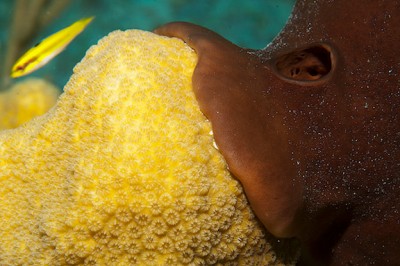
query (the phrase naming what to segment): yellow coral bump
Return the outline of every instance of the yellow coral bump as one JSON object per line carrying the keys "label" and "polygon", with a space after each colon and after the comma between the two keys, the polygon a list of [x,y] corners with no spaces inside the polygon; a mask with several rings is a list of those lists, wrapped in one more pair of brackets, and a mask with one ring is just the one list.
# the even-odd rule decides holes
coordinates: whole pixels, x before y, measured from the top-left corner
{"label": "yellow coral bump", "polygon": [[7,91],[0,93],[0,130],[3,129],[15,128],[37,116],[44,114],[55,104],[61,91],[48,81],[37,78],[29,78],[14,85]]}
{"label": "yellow coral bump", "polygon": [[148,32],[131,30],[113,32],[89,49],[85,57],[75,68],[72,76],[55,106],[46,114],[15,129],[0,131],[0,265],[214,265],[266,265],[283,263],[285,258],[277,255],[271,245],[275,241],[265,233],[252,212],[238,182],[231,176],[221,155],[213,146],[210,124],[200,111],[191,88],[191,79],[197,58],[195,53],[180,40],[156,35]]}

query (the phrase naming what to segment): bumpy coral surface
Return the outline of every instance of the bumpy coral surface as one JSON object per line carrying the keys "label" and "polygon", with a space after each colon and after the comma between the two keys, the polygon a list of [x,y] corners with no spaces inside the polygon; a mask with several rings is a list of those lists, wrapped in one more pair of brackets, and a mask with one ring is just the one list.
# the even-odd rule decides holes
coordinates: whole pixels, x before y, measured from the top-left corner
{"label": "bumpy coral surface", "polygon": [[46,114],[18,128],[0,132],[0,265],[60,265],[64,264],[119,265],[204,265],[221,264],[258,265],[277,264],[281,262],[249,207],[240,185],[229,173],[222,157],[214,147],[210,124],[200,111],[191,89],[191,77],[196,61],[196,54],[181,41],[139,31],[113,32],[88,51],[84,59],[74,68],[74,73],[55,107]]}
{"label": "bumpy coral surface", "polygon": [[50,108],[54,106],[61,91],[49,82],[38,78],[31,78],[15,84],[8,90],[0,94],[0,130],[3,129],[15,128],[37,116],[39,116],[47,112]]}

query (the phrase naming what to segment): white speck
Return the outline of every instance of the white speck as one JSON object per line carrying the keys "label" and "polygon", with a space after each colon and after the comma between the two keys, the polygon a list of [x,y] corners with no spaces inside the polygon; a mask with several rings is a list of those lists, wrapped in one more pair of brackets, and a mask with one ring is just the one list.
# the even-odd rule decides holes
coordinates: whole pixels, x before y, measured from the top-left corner
{"label": "white speck", "polygon": [[212,136],[213,136],[213,132],[214,131],[210,130],[209,135]]}
{"label": "white speck", "polygon": [[368,107],[368,102],[365,102],[364,108],[367,109]]}
{"label": "white speck", "polygon": [[213,141],[213,147],[218,150],[219,150],[219,149],[215,141]]}

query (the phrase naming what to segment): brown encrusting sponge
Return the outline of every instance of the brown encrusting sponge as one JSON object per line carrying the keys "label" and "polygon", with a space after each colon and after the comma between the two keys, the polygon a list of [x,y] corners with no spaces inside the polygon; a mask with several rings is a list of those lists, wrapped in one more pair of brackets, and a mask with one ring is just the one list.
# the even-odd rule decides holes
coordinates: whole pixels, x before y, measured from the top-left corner
{"label": "brown encrusting sponge", "polygon": [[88,51],[84,59],[75,67],[74,72],[56,106],[46,114],[18,128],[0,132],[0,265],[57,265],[70,264],[103,265],[270,265],[294,262],[294,256],[278,256],[272,245],[276,241],[266,234],[251,210],[240,185],[230,174],[223,158],[214,147],[210,123],[200,111],[191,88],[191,78],[196,62],[196,54],[180,40],[135,30],[112,32]]}

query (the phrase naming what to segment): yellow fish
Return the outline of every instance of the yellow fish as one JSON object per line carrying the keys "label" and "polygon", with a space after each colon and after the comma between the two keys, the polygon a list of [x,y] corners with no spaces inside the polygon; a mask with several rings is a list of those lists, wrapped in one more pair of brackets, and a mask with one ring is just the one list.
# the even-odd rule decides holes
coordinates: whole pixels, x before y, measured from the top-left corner
{"label": "yellow fish", "polygon": [[30,49],[18,59],[12,68],[11,73],[11,77],[14,78],[20,77],[29,74],[43,66],[60,53],[64,50],[73,39],[85,29],[88,24],[92,21],[94,17],[88,17],[77,21],[69,26],[55,33],[44,39],[40,42]]}

